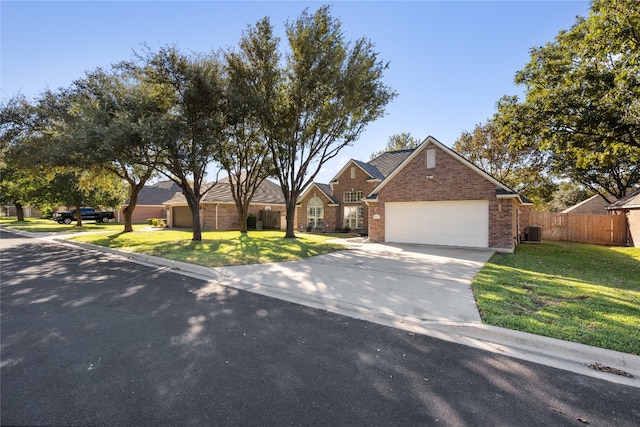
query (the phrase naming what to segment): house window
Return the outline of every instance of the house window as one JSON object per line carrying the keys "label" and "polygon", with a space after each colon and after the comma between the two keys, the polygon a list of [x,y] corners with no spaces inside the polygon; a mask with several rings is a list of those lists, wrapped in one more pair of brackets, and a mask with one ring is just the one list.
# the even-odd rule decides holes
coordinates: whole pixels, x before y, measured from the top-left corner
{"label": "house window", "polygon": [[350,169],[350,175],[351,179],[355,179],[355,167],[352,166]]}
{"label": "house window", "polygon": [[352,191],[348,192],[344,192],[344,196],[343,199],[344,203],[356,203],[360,202],[363,197],[363,192],[361,191]]}
{"label": "house window", "polygon": [[428,169],[432,169],[436,167],[436,150],[434,149],[427,149],[426,152],[426,168]]}
{"label": "house window", "polygon": [[359,229],[363,228],[363,206],[344,206],[344,226],[352,229]]}
{"label": "house window", "polygon": [[307,225],[313,228],[323,227],[323,204],[320,198],[314,195],[309,201],[307,207]]}

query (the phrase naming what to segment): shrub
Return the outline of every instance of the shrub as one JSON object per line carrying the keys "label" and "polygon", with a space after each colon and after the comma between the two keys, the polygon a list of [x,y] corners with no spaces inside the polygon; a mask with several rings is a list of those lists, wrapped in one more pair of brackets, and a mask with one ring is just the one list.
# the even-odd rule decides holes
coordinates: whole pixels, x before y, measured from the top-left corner
{"label": "shrub", "polygon": [[147,224],[151,226],[152,224],[153,226],[154,221],[155,221],[157,220],[153,218],[149,218],[145,221],[147,221]]}
{"label": "shrub", "polygon": [[311,225],[307,225],[306,230],[308,232],[310,232],[311,231],[313,227]]}
{"label": "shrub", "polygon": [[256,229],[257,219],[255,214],[251,213],[247,216],[247,228],[250,229],[254,230]]}

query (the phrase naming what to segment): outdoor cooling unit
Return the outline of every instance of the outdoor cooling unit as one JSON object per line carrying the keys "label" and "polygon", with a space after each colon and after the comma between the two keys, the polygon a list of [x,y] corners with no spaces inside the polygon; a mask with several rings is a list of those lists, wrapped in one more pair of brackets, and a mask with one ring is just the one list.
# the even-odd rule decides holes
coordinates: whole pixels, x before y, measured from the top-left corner
{"label": "outdoor cooling unit", "polygon": [[531,242],[536,242],[540,243],[542,242],[542,238],[541,227],[539,226],[527,226],[524,233],[525,235],[524,241]]}

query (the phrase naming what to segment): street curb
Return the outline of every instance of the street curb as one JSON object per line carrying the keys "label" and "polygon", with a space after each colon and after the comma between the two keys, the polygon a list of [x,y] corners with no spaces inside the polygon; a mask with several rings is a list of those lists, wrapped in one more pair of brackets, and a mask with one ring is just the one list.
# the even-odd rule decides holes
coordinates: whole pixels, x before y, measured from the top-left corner
{"label": "street curb", "polygon": [[640,356],[563,340],[532,334],[484,324],[475,324],[467,325],[459,324],[457,325],[428,325],[431,329],[453,334],[459,338],[455,341],[475,340],[488,344],[492,344],[488,350],[514,357],[618,383],[640,388]]}
{"label": "street curb", "polygon": [[68,235],[39,236],[33,233],[1,227],[6,231],[28,237],[33,237],[94,252],[111,254],[140,264],[166,268],[180,274],[184,274],[221,285],[243,290],[371,322],[433,337],[552,367],[633,387],[640,388],[640,356],[532,334],[479,323],[429,322],[365,307],[355,306],[338,301],[284,291],[263,284],[245,283],[241,280],[229,280],[214,268],[205,267],[178,261],[85,243],[66,240]]}

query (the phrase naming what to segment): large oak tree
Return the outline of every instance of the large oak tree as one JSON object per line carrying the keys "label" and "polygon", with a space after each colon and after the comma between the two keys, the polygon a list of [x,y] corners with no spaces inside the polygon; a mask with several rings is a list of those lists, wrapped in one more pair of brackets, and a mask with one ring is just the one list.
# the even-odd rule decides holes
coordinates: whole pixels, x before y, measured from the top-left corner
{"label": "large oak tree", "polygon": [[229,183],[238,213],[241,233],[247,233],[247,220],[250,204],[258,188],[269,175],[273,174],[273,164],[267,136],[268,129],[274,124],[270,108],[278,99],[278,87],[282,73],[278,65],[280,58],[278,47],[279,39],[274,36],[269,21],[265,18],[244,33],[237,50],[231,50],[225,53],[225,72],[227,107],[226,112],[226,137],[215,158],[223,167],[229,175]]}
{"label": "large oak tree", "polygon": [[281,79],[278,83],[278,97],[273,99],[263,121],[266,129],[274,164],[275,175],[283,191],[286,205],[287,228],[285,237],[294,239],[294,219],[297,200],[301,193],[314,179],[324,164],[357,139],[368,124],[382,116],[386,105],[394,98],[395,94],[383,81],[383,73],[389,66],[379,59],[372,42],[364,37],[349,43],[342,31],[340,21],[331,16],[329,7],[325,6],[312,13],[306,10],[294,21],[286,24],[288,47]]}
{"label": "large oak tree", "polygon": [[192,214],[193,229],[192,240],[197,241],[202,240],[202,229],[200,217],[200,203],[202,199],[211,188],[211,184],[205,182],[207,168],[214,160],[224,140],[225,112],[225,99],[220,64],[214,55],[186,55],[180,52],[174,47],[165,47],[156,52],[147,51],[145,56],[138,58],[140,63],[127,65],[129,69],[135,71],[141,82],[152,87],[167,96],[167,102],[172,106],[167,116],[156,123],[156,150],[162,153],[157,170],[179,185],[185,197]]}
{"label": "large oak tree", "polygon": [[99,69],[87,73],[87,77],[74,81],[74,118],[77,129],[77,140],[81,142],[84,149],[93,153],[94,160],[104,164],[104,170],[128,183],[128,202],[124,210],[124,232],[133,232],[132,215],[137,203],[138,196],[147,182],[156,172],[162,152],[154,148],[156,141],[162,137],[157,130],[157,124],[165,118],[173,105],[167,102],[168,97],[152,85],[145,84],[135,79],[125,71],[115,68],[110,72]]}
{"label": "large oak tree", "polygon": [[632,187],[640,185],[640,73],[640,2],[629,0],[594,0],[588,18],[578,18],[570,30],[560,32],[553,42],[531,50],[531,60],[516,76],[515,82],[527,87],[524,101],[503,111],[532,139],[537,140],[541,148],[551,150],[556,172],[581,183],[605,197],[608,192],[620,198]]}

